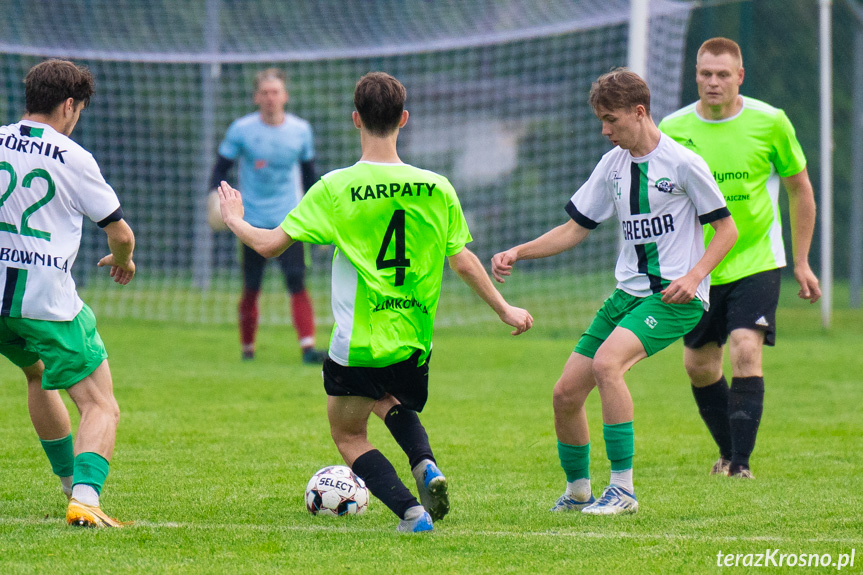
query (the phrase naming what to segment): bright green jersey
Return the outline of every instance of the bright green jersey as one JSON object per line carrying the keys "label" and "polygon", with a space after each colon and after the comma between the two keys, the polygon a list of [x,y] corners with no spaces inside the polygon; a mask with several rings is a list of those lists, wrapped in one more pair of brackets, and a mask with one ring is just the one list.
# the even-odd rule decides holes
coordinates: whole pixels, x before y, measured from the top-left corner
{"label": "bright green jersey", "polygon": [[[694,103],[666,117],[658,126],[661,130],[705,159],[724,197],[738,229],[739,237],[733,248],[711,274],[711,285],[726,284],[756,273],[786,266],[778,201],[780,178],[794,175],[806,168],[806,160],[792,125],[783,111],[753,98],[743,97],[743,107],[738,114],[725,120],[713,121],[701,118]],[[705,241],[709,242],[714,233],[713,228],[705,228]]]}
{"label": "bright green jersey", "polygon": [[404,360],[420,349],[419,365],[424,363],[430,352],[434,319],[439,299],[445,257],[459,253],[472,239],[455,191],[447,179],[435,173],[408,165],[359,162],[353,166],[328,173],[309,190],[297,207],[288,214],[280,227],[294,240],[317,244],[336,245],[332,275],[332,309],[335,321],[328,354],[337,363],[347,366],[384,367]]}

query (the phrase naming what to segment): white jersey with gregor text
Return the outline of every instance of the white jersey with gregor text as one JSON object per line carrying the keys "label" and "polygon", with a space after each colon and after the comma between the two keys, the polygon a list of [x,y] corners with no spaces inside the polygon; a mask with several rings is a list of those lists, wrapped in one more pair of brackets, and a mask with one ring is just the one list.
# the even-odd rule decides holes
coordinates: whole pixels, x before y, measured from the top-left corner
{"label": "white jersey with gregor text", "polygon": [[[645,157],[633,157],[629,151],[616,147],[604,155],[588,179],[572,197],[565,208],[572,219],[589,230],[616,214],[619,220],[622,248],[616,265],[615,274],[619,288],[636,297],[645,297],[662,291],[670,282],[683,276],[693,268],[706,251],[701,226],[731,215],[707,165],[702,158],[663,134],[656,148]],[[709,304],[709,275],[697,287],[696,297],[702,301],[706,310]]]}

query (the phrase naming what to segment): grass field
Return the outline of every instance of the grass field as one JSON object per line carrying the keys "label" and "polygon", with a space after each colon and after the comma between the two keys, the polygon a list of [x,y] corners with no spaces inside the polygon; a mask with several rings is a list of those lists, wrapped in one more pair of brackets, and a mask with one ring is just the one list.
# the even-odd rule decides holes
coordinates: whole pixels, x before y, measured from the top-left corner
{"label": "grass field", "polygon": [[[4,573],[582,573],[706,573],[730,570],[717,567],[717,553],[782,553],[832,555],[855,552],[855,564],[841,572],[860,572],[863,564],[863,438],[863,312],[836,310],[832,331],[822,332],[817,308],[785,297],[779,316],[779,345],[765,352],[767,387],[765,415],[752,463],[757,480],[743,481],[706,475],[717,454],[695,408],[683,371],[680,343],[634,368],[627,378],[636,406],[635,486],[642,507],[636,516],[605,518],[547,512],[563,488],[552,423],[551,389],[576,338],[552,337],[540,328],[516,339],[504,330],[442,328],[436,333],[429,402],[422,416],[451,487],[452,513],[425,537],[395,534],[396,518],[375,498],[364,516],[334,519],[312,517],[304,510],[303,491],[308,478],[321,466],[341,462],[329,436],[319,369],[300,365],[293,332],[286,328],[263,328],[257,361],[241,364],[234,327],[186,327],[136,321],[102,321],[99,327],[108,348],[122,414],[115,455],[102,501],[107,512],[136,524],[123,530],[86,531],[68,528],[63,521],[65,502],[28,420],[23,379],[8,362],[0,362],[0,462],[0,571]],[[587,405],[593,437],[593,483],[597,494],[608,478],[597,395]],[[406,460],[379,420],[370,423],[370,436],[412,487]],[[836,567],[769,567],[756,572],[833,572]]]}

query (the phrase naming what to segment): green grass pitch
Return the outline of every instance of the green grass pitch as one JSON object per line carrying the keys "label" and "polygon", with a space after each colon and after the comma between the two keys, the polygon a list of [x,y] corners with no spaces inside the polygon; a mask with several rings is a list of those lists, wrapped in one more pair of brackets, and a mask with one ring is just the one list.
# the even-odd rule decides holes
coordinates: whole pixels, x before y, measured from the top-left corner
{"label": "green grass pitch", "polygon": [[[5,573],[547,573],[710,573],[730,570],[717,567],[717,553],[755,554],[778,548],[781,553],[838,555],[856,550],[855,565],[842,571],[860,572],[863,561],[863,466],[863,312],[838,309],[830,332],[821,330],[818,307],[793,300],[794,285],[787,285],[779,315],[779,345],[764,352],[767,387],[765,414],[753,460],[754,482],[707,476],[717,453],[696,411],[684,374],[680,342],[633,369],[627,376],[636,410],[635,488],[642,507],[636,516],[607,518],[547,512],[564,487],[552,424],[551,390],[578,334],[563,337],[543,331],[541,312],[534,332],[512,339],[504,327],[438,329],[432,361],[430,400],[422,416],[440,464],[451,484],[452,512],[430,535],[406,536],[394,533],[396,518],[375,498],[364,516],[333,519],[312,517],[304,508],[303,493],[307,480],[320,467],[341,462],[329,435],[319,369],[301,365],[292,330],[266,326],[259,335],[259,358],[242,364],[234,327],[187,327],[143,321],[101,321],[122,413],[115,455],[102,500],[106,511],[135,525],[121,530],[88,531],[69,528],[64,522],[65,501],[28,420],[23,377],[8,361],[0,361],[0,572]],[[587,403],[593,438],[592,476],[597,495],[608,478],[597,393]],[[393,461],[406,483],[414,489],[405,458],[378,419],[370,422],[370,439]],[[831,572],[836,568],[771,567],[757,572]]]}

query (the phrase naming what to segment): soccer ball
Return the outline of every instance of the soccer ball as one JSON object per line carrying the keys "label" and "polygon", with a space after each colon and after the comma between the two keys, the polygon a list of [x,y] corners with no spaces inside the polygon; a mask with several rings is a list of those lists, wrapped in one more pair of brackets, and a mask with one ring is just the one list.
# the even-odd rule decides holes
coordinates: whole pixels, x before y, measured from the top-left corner
{"label": "soccer ball", "polygon": [[349,467],[338,465],[325,467],[314,474],[308,483],[305,493],[305,500],[307,509],[312,515],[335,516],[361,514],[367,509],[369,502],[369,492],[363,480],[355,475]]}
{"label": "soccer ball", "polygon": [[207,211],[208,223],[213,231],[224,231],[228,229],[222,218],[218,191],[214,189],[209,193],[207,200]]}

